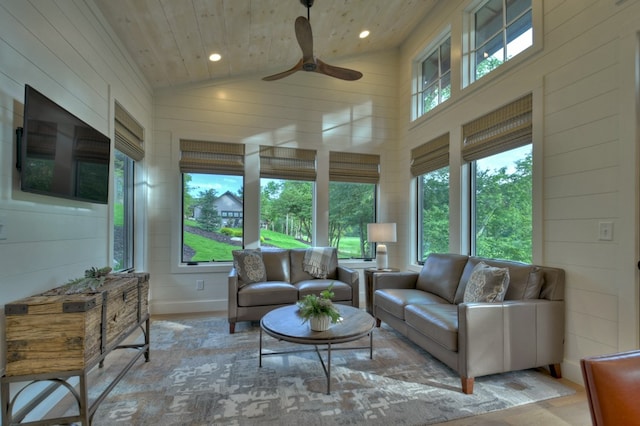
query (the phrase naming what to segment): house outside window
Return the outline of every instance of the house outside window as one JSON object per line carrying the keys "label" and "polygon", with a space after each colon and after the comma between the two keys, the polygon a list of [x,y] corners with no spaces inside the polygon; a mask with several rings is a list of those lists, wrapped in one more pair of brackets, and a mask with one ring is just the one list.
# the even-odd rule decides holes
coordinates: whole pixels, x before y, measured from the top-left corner
{"label": "house outside window", "polygon": [[451,97],[451,37],[447,35],[437,43],[437,47],[429,49],[425,58],[418,61],[418,66],[415,67],[416,73],[415,79],[416,85],[414,95],[415,109],[414,118],[417,118],[431,110]]}
{"label": "house outside window", "polygon": [[463,85],[465,86],[481,78],[533,45],[533,21],[532,0],[489,0],[482,2],[470,11],[467,16],[469,29],[465,33],[463,61],[466,72]]}
{"label": "house outside window", "polygon": [[244,145],[220,142],[189,140],[180,140],[181,153],[180,166],[182,177],[181,264],[195,264],[211,262],[228,262],[233,260],[232,251],[243,248]]}

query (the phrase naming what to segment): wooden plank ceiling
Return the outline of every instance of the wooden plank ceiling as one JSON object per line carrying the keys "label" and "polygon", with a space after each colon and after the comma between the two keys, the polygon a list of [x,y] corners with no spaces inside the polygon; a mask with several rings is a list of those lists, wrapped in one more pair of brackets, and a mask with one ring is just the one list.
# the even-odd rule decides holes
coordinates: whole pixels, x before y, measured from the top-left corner
{"label": "wooden plank ceiling", "polygon": [[[298,0],[95,0],[98,6],[152,86],[156,88],[243,75],[254,75],[258,78],[288,69],[300,59],[301,53],[295,37],[294,22],[297,16],[307,16],[307,8]],[[331,63],[341,58],[398,47],[425,16],[440,0],[316,0],[309,11],[314,40],[314,54],[325,62]],[[223,60],[213,63],[207,58],[214,52],[220,53]],[[361,39],[357,36],[365,28],[372,33],[367,39]]]}

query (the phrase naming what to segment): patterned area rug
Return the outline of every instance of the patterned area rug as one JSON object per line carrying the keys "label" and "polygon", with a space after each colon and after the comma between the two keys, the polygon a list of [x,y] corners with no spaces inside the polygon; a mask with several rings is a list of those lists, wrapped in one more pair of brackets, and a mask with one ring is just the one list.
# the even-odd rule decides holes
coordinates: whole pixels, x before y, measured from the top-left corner
{"label": "patterned area rug", "polygon": [[[200,318],[177,320],[154,320],[151,327],[151,361],[145,364],[142,357],[100,405],[94,417],[93,426],[130,425],[338,425],[368,424],[375,425],[427,425],[575,393],[542,371],[530,370],[477,378],[473,396],[461,393],[459,377],[451,370],[386,325],[374,330],[374,360],[369,359],[369,351],[360,349],[332,351],[331,395],[326,394],[326,378],[317,354],[313,352],[263,357],[263,367],[258,366],[259,325],[255,323],[239,323],[233,335],[228,334],[228,325],[225,318]],[[116,373],[127,357],[110,355],[104,369],[92,372],[91,394],[95,396],[101,392],[101,385]],[[265,335],[263,342],[266,350],[276,350],[308,348],[278,341]],[[366,338],[354,343],[361,346],[369,343]]]}

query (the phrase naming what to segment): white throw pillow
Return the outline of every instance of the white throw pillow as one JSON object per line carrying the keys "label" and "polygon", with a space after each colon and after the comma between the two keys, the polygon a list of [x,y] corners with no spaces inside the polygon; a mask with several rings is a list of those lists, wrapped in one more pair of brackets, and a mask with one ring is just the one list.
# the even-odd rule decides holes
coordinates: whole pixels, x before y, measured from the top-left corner
{"label": "white throw pillow", "polygon": [[247,249],[243,250],[235,250],[232,252],[234,261],[234,267],[244,284],[247,284],[266,281],[266,269],[263,260],[261,251],[258,249]]}
{"label": "white throw pillow", "polygon": [[464,295],[463,302],[503,302],[508,286],[510,277],[508,268],[500,268],[490,266],[483,262],[479,262],[473,269],[467,284]]}

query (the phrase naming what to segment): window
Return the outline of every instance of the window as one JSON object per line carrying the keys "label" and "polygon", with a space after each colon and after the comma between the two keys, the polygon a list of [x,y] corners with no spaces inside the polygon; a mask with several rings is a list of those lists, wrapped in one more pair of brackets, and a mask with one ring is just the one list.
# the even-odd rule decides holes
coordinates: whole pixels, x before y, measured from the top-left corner
{"label": "window", "polygon": [[144,130],[130,114],[116,102],[114,126],[115,130],[115,144],[113,175],[114,181],[113,224],[113,238],[112,269],[117,272],[129,270],[133,270],[135,266],[134,251],[134,228],[135,172],[135,161],[142,161],[144,157],[143,143],[144,139]]}
{"label": "window", "polygon": [[314,184],[316,177],[316,152],[312,150],[266,146],[260,146],[260,175],[261,179],[260,212],[260,241],[262,247],[296,248],[308,247],[313,245],[313,202]]}
{"label": "window", "polygon": [[469,84],[494,70],[529,47],[533,45],[532,0],[490,0],[484,2],[469,14],[470,21],[464,61],[468,74],[465,85]]}
{"label": "window", "polygon": [[374,258],[374,244],[368,243],[367,230],[367,224],[375,222],[376,191],[379,178],[379,167],[380,159],[378,155],[336,152],[330,151],[329,184],[329,241],[331,246],[338,248],[338,258]]}
{"label": "window", "polygon": [[421,61],[418,70],[418,75],[416,79],[415,108],[415,118],[421,116],[434,108],[451,97],[451,39],[448,35],[435,49],[432,49],[425,59]]}
{"label": "window", "polygon": [[133,250],[134,204],[134,161],[129,157],[116,149],[114,157],[114,201],[113,205],[114,211],[114,224],[113,228],[114,236],[113,259],[112,267],[114,271],[120,271],[133,269],[134,265]]}
{"label": "window", "polygon": [[447,133],[413,149],[411,153],[411,174],[416,177],[417,189],[417,233],[417,263],[422,263],[430,253],[445,253],[449,251],[449,226],[450,222],[449,207],[449,134]]}
{"label": "window", "polygon": [[512,103],[463,126],[464,145],[462,158],[470,163],[471,233],[471,253],[480,256],[513,260],[532,263],[532,133],[532,99],[530,94]]}
{"label": "window", "polygon": [[472,217],[472,246],[475,255],[485,257],[515,260],[532,263],[532,159],[531,144],[488,157],[476,160],[473,164],[474,191],[472,195],[474,215]]}
{"label": "window", "polygon": [[211,262],[227,262],[233,260],[232,251],[243,248],[243,235],[244,145],[220,142],[180,140],[181,155],[180,166],[182,174],[182,248],[181,262],[188,264]]}

